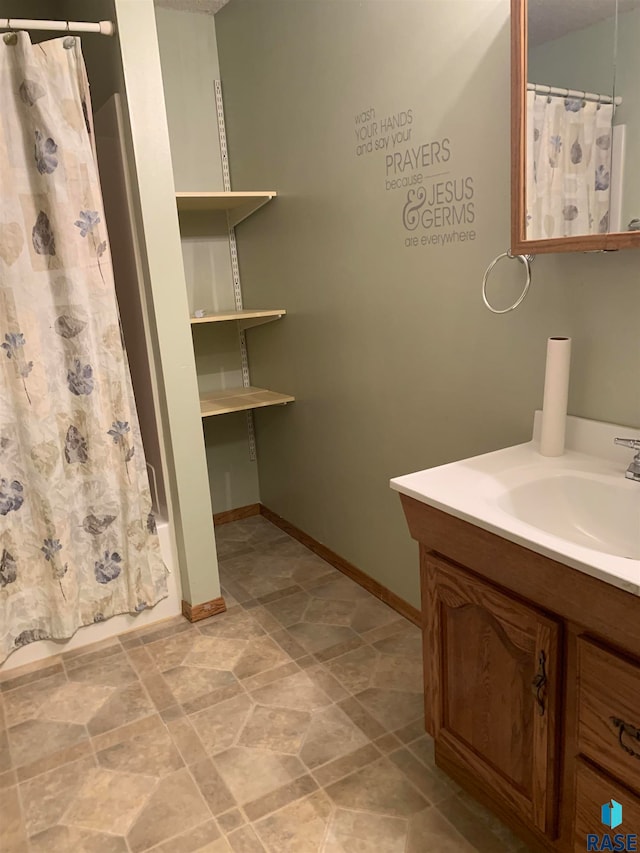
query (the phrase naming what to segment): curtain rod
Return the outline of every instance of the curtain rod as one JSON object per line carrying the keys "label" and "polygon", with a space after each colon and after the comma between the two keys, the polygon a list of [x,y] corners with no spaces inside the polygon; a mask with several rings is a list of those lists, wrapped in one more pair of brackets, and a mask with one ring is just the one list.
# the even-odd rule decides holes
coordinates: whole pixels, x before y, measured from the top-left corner
{"label": "curtain rod", "polygon": [[604,104],[614,104],[617,106],[622,103],[622,97],[616,97],[615,100],[610,96],[563,88],[553,87],[543,84],[527,83],[527,90],[536,92],[538,94],[543,94],[568,98],[578,98],[582,100]]}
{"label": "curtain rod", "polygon": [[102,35],[111,36],[115,35],[115,24],[111,21],[89,22],[63,21],[39,20],[11,18],[0,18],[0,30],[32,30],[86,33],[97,33]]}

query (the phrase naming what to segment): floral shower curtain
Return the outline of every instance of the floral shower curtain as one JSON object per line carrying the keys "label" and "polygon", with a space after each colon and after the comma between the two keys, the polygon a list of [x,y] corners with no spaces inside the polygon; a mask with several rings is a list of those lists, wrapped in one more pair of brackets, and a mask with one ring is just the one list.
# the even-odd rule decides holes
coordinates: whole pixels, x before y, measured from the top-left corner
{"label": "floral shower curtain", "polygon": [[91,129],[91,109],[79,38],[65,37],[32,46],[27,32],[5,35],[0,45],[0,661],[14,649],[43,638],[69,638],[79,627],[125,612],[139,612],[166,597],[166,570],[161,560],[129,371],[122,341]]}
{"label": "floral shower curtain", "polygon": [[613,106],[579,99],[548,96],[529,91],[527,95],[527,173],[526,182],[527,240],[604,233],[609,231]]}

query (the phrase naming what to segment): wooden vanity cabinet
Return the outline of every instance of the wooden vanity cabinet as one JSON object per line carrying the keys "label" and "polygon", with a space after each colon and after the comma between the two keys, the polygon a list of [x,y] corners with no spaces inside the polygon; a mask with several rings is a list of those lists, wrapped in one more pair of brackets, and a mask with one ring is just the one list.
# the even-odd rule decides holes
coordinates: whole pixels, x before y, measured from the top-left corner
{"label": "wooden vanity cabinet", "polygon": [[407,496],[400,495],[411,533],[420,544],[426,730],[434,736],[436,764],[510,826],[534,850],[561,853],[583,853],[587,848],[587,834],[607,832],[600,820],[600,807],[613,797],[623,805],[623,825],[614,832],[640,833],[640,597],[542,556]]}
{"label": "wooden vanity cabinet", "polygon": [[482,581],[434,556],[426,556],[422,565],[422,581],[428,603],[429,618],[425,665],[429,685],[428,712],[439,752],[466,764],[481,784],[496,792],[521,819],[536,826],[542,833],[555,834],[554,802],[557,782],[554,760],[556,741],[559,624],[534,608],[520,602]]}

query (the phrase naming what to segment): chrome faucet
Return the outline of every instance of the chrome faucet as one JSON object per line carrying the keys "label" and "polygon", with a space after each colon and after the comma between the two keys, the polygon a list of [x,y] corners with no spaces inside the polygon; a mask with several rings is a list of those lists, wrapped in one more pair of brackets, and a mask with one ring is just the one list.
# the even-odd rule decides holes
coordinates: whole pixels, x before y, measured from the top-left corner
{"label": "chrome faucet", "polygon": [[628,447],[636,451],[635,455],[626,472],[625,477],[640,483],[640,440],[636,439],[622,438],[614,438],[614,444]]}

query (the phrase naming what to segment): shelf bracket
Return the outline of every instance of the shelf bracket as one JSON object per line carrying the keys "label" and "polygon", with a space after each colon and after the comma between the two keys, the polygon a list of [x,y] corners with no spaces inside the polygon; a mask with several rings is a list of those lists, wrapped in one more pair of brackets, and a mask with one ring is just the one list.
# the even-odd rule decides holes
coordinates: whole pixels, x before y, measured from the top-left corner
{"label": "shelf bracket", "polygon": [[[266,196],[261,203],[254,203],[238,209],[233,216],[227,211],[228,233],[235,306],[238,311],[242,310],[243,306],[235,230],[235,225],[271,198]],[[216,108],[223,178],[223,188],[225,192],[231,192],[231,185],[221,80],[215,80],[214,84]],[[245,333],[243,328],[239,328],[239,341],[241,361],[243,387],[247,388],[251,386],[249,373],[248,354]],[[248,410],[246,417],[250,461],[256,461],[257,455],[253,414]]]}

